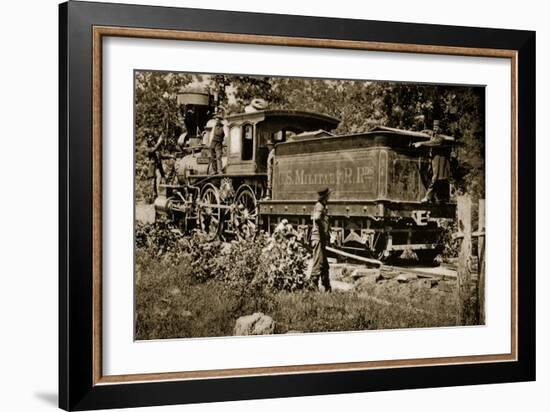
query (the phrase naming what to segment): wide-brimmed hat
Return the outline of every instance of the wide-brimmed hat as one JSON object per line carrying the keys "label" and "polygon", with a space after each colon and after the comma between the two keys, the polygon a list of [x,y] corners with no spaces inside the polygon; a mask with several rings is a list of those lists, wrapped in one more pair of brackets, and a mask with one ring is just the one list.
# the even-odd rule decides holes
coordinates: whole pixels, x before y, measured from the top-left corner
{"label": "wide-brimmed hat", "polygon": [[329,188],[327,187],[320,190],[317,192],[320,199],[325,197],[329,195],[331,192]]}

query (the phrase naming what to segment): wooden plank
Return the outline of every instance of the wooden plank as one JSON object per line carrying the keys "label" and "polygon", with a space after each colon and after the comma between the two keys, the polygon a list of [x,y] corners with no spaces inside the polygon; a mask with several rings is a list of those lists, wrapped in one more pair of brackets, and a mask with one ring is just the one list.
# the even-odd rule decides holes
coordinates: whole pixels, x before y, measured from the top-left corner
{"label": "wooden plank", "polygon": [[392,271],[396,272],[395,275],[396,277],[398,273],[411,273],[415,274],[420,278],[424,278],[440,280],[456,280],[456,275],[451,273],[443,270],[439,272],[434,271],[427,268],[415,267],[400,266],[382,265],[381,269],[387,271]]}
{"label": "wooden plank", "polygon": [[326,250],[344,257],[352,259],[366,263],[370,265],[375,265],[379,268],[382,264],[379,260],[367,258],[349,253],[341,251],[341,250],[326,246]]}

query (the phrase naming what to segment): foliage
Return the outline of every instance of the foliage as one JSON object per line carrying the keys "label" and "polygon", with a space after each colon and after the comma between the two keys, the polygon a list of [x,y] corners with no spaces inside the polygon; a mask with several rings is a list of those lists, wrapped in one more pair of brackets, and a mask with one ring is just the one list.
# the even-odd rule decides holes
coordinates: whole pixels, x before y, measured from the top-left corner
{"label": "foliage", "polygon": [[194,80],[193,76],[187,74],[144,71],[135,71],[135,162],[136,198],[147,200],[150,189],[146,184],[147,164],[147,148],[155,143],[162,134],[164,141],[161,152],[173,152],[176,146],[177,139],[181,132],[182,120],[178,112],[176,97],[177,93],[180,89]]}
{"label": "foliage", "polygon": [[240,290],[244,293],[258,293],[265,289],[275,291],[285,290],[290,291],[302,289],[310,286],[306,277],[306,269],[308,256],[307,252],[296,240],[294,229],[285,220],[277,227],[272,237],[262,232],[254,239],[241,239],[226,243],[219,241],[209,241],[201,232],[196,232],[190,237],[184,237],[180,230],[168,220],[159,220],[152,224],[137,223],[136,228],[136,247],[145,253],[175,266],[179,265],[183,259],[191,262],[192,270],[188,273],[193,282],[201,283],[214,279],[226,283],[229,287]]}
{"label": "foliage", "polygon": [[306,332],[370,330],[444,326],[454,326],[456,321],[456,311],[453,297],[446,294],[437,294],[427,289],[417,288],[410,284],[399,284],[395,281],[382,281],[359,292],[333,292],[329,294],[321,292],[303,291],[292,293],[278,293],[276,311],[271,314],[277,321],[277,334],[295,330]]}
{"label": "foliage", "polygon": [[305,249],[297,240],[297,235],[292,226],[284,218],[277,226],[274,231],[272,236],[268,237],[264,236],[264,240],[265,246],[262,250],[261,259],[261,267],[260,276],[262,281],[270,290],[279,291],[293,291],[312,288],[313,284],[309,280],[306,274],[307,264],[307,260],[310,256]]}
{"label": "foliage", "polygon": [[442,230],[441,231],[439,241],[437,242],[443,245],[443,249],[440,255],[445,259],[455,258],[458,256],[458,252],[460,244],[460,238],[453,238],[453,234],[454,235],[459,232],[456,220],[440,219],[438,223]]}
{"label": "foliage", "polygon": [[169,219],[157,219],[154,224],[149,224],[137,222],[134,230],[135,236],[135,242],[136,248],[146,250],[150,255],[169,262],[174,263],[179,262],[181,256],[189,252],[189,248],[187,242],[182,233]]}
{"label": "foliage", "polygon": [[147,253],[142,248],[136,253],[137,267],[136,296],[136,339],[156,339],[213,336],[224,336],[231,335],[235,317],[238,313],[239,297],[237,293],[226,287],[223,283],[215,281],[208,281],[201,283],[194,283],[191,276],[191,262],[184,256],[179,265],[174,265],[165,260],[161,261]]}

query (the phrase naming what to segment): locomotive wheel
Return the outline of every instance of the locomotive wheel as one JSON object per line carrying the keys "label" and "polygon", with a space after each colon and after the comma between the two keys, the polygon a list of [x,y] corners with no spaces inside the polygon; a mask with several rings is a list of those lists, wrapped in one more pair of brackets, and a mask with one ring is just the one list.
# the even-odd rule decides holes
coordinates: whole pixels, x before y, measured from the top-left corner
{"label": "locomotive wheel", "polygon": [[256,197],[252,189],[248,185],[240,188],[235,201],[234,216],[233,222],[235,226],[235,232],[238,238],[243,239],[253,239],[256,233],[258,226],[258,210]]}
{"label": "locomotive wheel", "polygon": [[216,206],[220,205],[219,195],[217,189],[211,185],[207,185],[201,197],[201,203],[207,204],[209,206],[201,206],[199,214],[199,227],[202,233],[204,233],[208,241],[214,240],[220,235],[222,224],[222,209]]}

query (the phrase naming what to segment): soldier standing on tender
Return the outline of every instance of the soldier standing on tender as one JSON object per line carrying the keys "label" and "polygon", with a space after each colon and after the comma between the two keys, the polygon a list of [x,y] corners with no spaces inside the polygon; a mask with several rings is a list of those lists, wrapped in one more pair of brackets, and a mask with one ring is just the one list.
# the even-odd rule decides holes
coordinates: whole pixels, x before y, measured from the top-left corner
{"label": "soldier standing on tender", "polygon": [[430,152],[432,175],[430,182],[425,195],[421,201],[422,203],[431,202],[449,202],[449,181],[451,177],[450,160],[449,162],[450,150],[445,140],[445,136],[439,134],[439,121],[434,119],[432,135],[430,140],[426,142],[415,142],[413,147],[418,148],[422,146],[430,148]]}
{"label": "soldier standing on tender", "polygon": [[330,240],[329,227],[329,219],[326,211],[326,207],[330,194],[329,187],[318,192],[318,200],[314,207],[312,215],[313,226],[311,238],[312,244],[313,256],[311,279],[317,288],[320,279],[325,291],[330,293],[331,289],[329,274],[329,267],[326,248]]}

